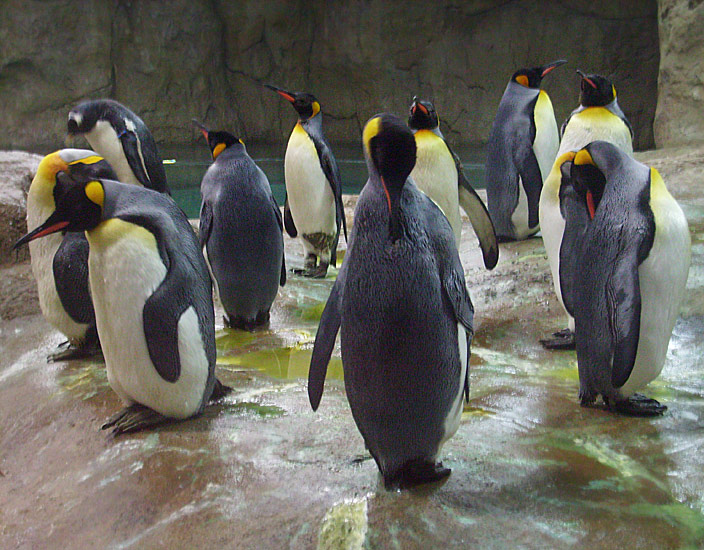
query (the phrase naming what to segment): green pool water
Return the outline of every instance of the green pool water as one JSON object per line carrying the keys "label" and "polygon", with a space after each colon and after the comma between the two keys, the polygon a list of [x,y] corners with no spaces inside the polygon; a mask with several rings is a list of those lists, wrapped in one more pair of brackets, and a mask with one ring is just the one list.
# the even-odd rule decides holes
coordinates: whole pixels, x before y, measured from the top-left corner
{"label": "green pool water", "polygon": [[[160,151],[165,164],[167,179],[174,198],[190,218],[198,217],[200,208],[200,183],[205,172],[212,162],[208,148],[204,146],[161,146]],[[277,202],[282,206],[285,196],[283,157],[286,146],[275,144],[248,144],[247,149],[249,154],[267,175]],[[334,150],[341,175],[343,186],[343,193],[350,194],[359,193],[367,179],[367,169],[359,146],[336,146]],[[469,180],[476,189],[484,186],[484,149],[475,147],[460,147],[457,151],[463,161],[464,170]]]}

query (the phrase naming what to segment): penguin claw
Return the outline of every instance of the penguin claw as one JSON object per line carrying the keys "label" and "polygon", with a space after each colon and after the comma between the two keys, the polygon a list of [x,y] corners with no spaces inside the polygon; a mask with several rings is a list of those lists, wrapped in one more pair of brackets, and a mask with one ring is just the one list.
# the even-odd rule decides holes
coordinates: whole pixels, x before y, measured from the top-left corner
{"label": "penguin claw", "polygon": [[47,362],[49,363],[61,361],[84,359],[96,356],[103,355],[99,345],[74,346],[67,341],[57,346],[57,351],[47,356]]}
{"label": "penguin claw", "polygon": [[451,474],[451,469],[443,467],[441,462],[435,463],[423,460],[412,460],[403,465],[398,471],[391,475],[383,475],[384,485],[387,490],[411,488],[423,484],[437,482],[445,479]]}
{"label": "penguin claw", "polygon": [[617,400],[611,408],[618,413],[629,416],[636,416],[649,417],[662,415],[667,410],[667,406],[661,404],[656,400],[637,393],[625,399]]}
{"label": "penguin claw", "polygon": [[563,329],[563,330],[553,333],[551,338],[541,339],[540,342],[545,349],[554,350],[575,350],[575,344],[574,333],[569,329]]}
{"label": "penguin claw", "polygon": [[116,414],[109,418],[107,422],[101,426],[101,430],[112,428],[111,435],[116,436],[125,433],[140,431],[153,426],[169,422],[170,419],[140,404],[133,404],[123,409]]}

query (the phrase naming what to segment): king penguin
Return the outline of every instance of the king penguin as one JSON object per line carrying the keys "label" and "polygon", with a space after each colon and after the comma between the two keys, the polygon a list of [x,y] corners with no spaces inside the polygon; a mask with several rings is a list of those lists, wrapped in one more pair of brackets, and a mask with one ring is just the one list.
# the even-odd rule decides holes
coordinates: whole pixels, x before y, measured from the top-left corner
{"label": "king penguin", "polygon": [[439,119],[432,102],[414,97],[410,110],[408,125],[414,133],[417,149],[416,162],[411,175],[415,184],[435,202],[445,214],[454,232],[456,244],[459,250],[462,225],[459,208],[460,203],[468,216],[478,238],[487,270],[494,268],[498,260],[499,250],[493,224],[484,204],[465,176],[460,159],[449,147],[439,127]]}
{"label": "king penguin", "polygon": [[142,119],[126,107],[116,101],[107,99],[99,99],[81,103],[69,112],[67,127],[69,135],[83,135],[93,149],[106,159],[114,169],[120,182],[141,185],[150,189],[169,194],[164,167],[154,139]]}
{"label": "king penguin", "polygon": [[624,151],[611,143],[598,141],[577,152],[572,163],[564,164],[563,173],[567,178],[561,191],[561,200],[566,221],[565,232],[560,252],[561,260],[560,271],[565,305],[575,319],[575,335],[580,384],[580,399],[583,406],[592,405],[600,394],[610,410],[631,415],[660,415],[666,408],[656,401],[634,393],[659,375],[663,367],[671,334],[684,299],[691,252],[690,236],[686,218],[657,171],[636,161]]}
{"label": "king penguin", "polygon": [[319,278],[325,277],[329,264],[336,265],[336,251],[341,225],[347,238],[345,215],[342,200],[342,186],[338,167],[335,158],[322,130],[322,114],[320,104],[312,94],[300,92],[290,92],[271,85],[265,85],[293,105],[299,117],[289,139],[285,155],[284,167],[287,198],[284,207],[284,223],[287,233],[294,239],[300,232],[305,252],[304,269],[297,272],[305,276]]}
{"label": "king penguin", "polygon": [[468,366],[473,328],[473,308],[466,286],[453,232],[448,220],[434,202],[417,188],[409,176],[415,162],[416,146],[412,131],[393,115],[383,114],[372,117],[363,130],[363,143],[370,178],[359,196],[355,212],[355,222],[347,253],[322,315],[315,341],[309,373],[308,393],[312,407],[316,411],[322,396],[326,371],[338,330],[341,334],[341,348],[346,392],[354,419],[382,475],[386,488],[404,487],[445,478],[451,472],[436,460],[443,445],[458,429],[463,406],[461,398],[469,392]]}
{"label": "king penguin", "polygon": [[267,177],[248,154],[243,142],[232,134],[222,131],[212,132],[194,120],[200,128],[212,153],[213,162],[204,175],[201,184],[202,202],[200,216],[199,239],[215,281],[218,295],[226,313],[225,324],[230,327],[250,330],[267,322],[271,306],[277,294],[279,285],[283,286],[286,281],[283,236],[283,223],[280,210],[273,196]]}
{"label": "king penguin", "polygon": [[[562,302],[559,278],[560,246],[566,223],[560,209],[559,195],[561,178],[559,166],[567,160],[569,156],[595,140],[607,141],[614,144],[631,156],[633,149],[632,140],[633,134],[630,124],[618,105],[615,87],[610,80],[602,76],[594,74],[587,75],[578,69],[577,74],[581,76],[579,107],[572,112],[561,128],[562,138],[556,161],[540,195],[539,215],[541,231],[558,299]],[[567,313],[568,327],[540,341],[548,349],[574,349],[574,319]]]}
{"label": "king penguin", "polygon": [[[99,349],[98,337],[95,324],[95,317],[88,284],[88,242],[82,233],[54,234],[42,240],[30,243],[29,247],[33,274],[37,282],[40,307],[44,316],[51,325],[66,336],[68,347],[50,355],[48,361],[76,359],[91,355]],[[115,178],[116,176],[108,163],[93,151],[76,149],[63,149],[45,156],[40,163],[29,189],[27,200],[27,231],[33,231],[55,210],[55,206],[60,197],[61,186],[57,187],[57,180],[65,174],[72,175],[84,174],[92,178]]]}
{"label": "king penguin", "polygon": [[115,434],[139,430],[173,419],[184,419],[200,413],[209,399],[220,397],[227,390],[214,377],[215,359],[214,316],[210,276],[197,239],[184,213],[170,197],[143,187],[81,176],[58,179],[56,194],[59,198],[54,211],[44,223],[18,241],[16,247],[37,238],[61,231],[85,231],[89,244],[89,277],[97,325],[109,383],[127,407],[104,424],[103,429],[112,428]]}
{"label": "king penguin", "polygon": [[559,60],[543,66],[518,70],[511,78],[500,101],[487,146],[486,183],[489,210],[500,242],[527,239],[539,230],[538,208],[542,186],[555,159],[559,144],[558,130],[551,101],[547,93],[540,89],[543,77],[567,61]]}

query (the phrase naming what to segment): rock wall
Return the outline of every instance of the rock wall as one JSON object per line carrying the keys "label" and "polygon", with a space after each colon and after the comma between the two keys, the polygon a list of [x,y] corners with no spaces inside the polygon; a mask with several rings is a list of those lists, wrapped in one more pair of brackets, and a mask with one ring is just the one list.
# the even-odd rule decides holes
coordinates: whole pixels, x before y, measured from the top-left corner
{"label": "rock wall", "polygon": [[670,146],[704,142],[704,38],[704,0],[659,0],[659,21],[661,58],[658,86],[659,97],[654,125],[655,140],[658,147]]}
{"label": "rock wall", "polygon": [[455,143],[476,143],[486,140],[502,92],[511,74],[519,67],[538,65],[563,57],[571,62],[550,75],[544,83],[553,100],[559,124],[577,104],[578,84],[575,68],[608,75],[615,81],[622,107],[633,123],[638,149],[652,146],[659,57],[656,0],[558,0],[481,0],[453,2],[342,0],[334,3],[274,0],[229,2],[224,0],[127,1],[81,0],[3,0],[0,22],[0,101],[4,108],[0,148],[58,147],[64,139],[66,113],[79,100],[110,96],[128,105],[144,119],[159,142],[186,143],[198,138],[189,121],[196,116],[212,127],[230,128],[246,140],[284,142],[296,117],[291,107],[261,84],[266,83],[316,93],[324,109],[326,133],[332,141],[357,143],[362,125],[373,114],[387,109],[404,115],[415,93],[434,99],[445,132]]}

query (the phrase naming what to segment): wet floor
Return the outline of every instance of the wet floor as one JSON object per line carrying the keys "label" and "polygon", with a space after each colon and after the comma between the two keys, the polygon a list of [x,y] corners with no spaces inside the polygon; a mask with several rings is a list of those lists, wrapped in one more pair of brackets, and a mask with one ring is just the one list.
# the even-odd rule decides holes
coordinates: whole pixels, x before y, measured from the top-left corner
{"label": "wet floor", "polygon": [[[319,411],[313,414],[308,405],[305,380],[317,323],[334,277],[316,282],[292,276],[278,297],[269,329],[254,334],[224,330],[218,318],[218,376],[236,391],[201,417],[145,433],[113,438],[98,430],[102,422],[121,407],[98,361],[46,364],[45,358],[62,339],[38,315],[0,323],[0,545],[4,548],[361,548],[654,548],[697,548],[704,545],[704,379],[701,367],[704,339],[704,193],[687,193],[684,204],[693,231],[693,261],[683,318],[677,322],[663,374],[644,391],[670,407],[663,417],[650,420],[615,416],[603,410],[579,408],[575,352],[546,352],[538,345],[538,338],[563,327],[540,238],[504,246],[495,272],[484,272],[471,230],[466,227],[461,253],[476,311],[476,335],[472,350],[470,399],[457,434],[446,444],[441,459],[453,472],[444,484],[401,493],[385,491],[354,424],[344,394],[338,346]],[[299,244],[287,240],[287,262],[298,264]]]}

